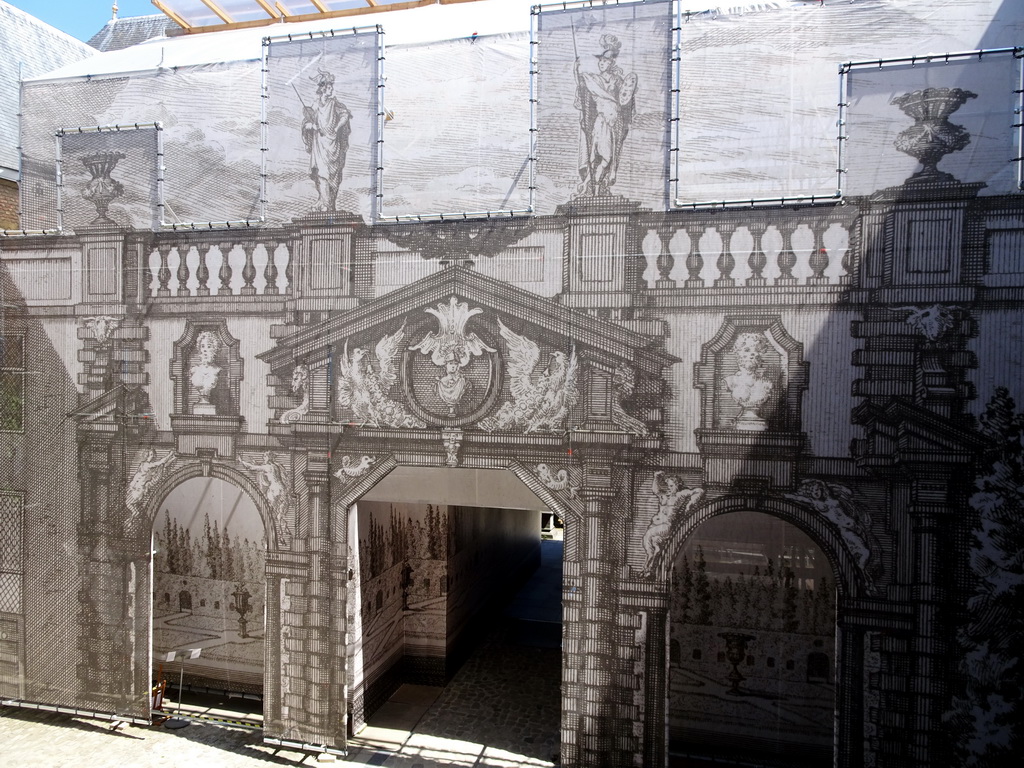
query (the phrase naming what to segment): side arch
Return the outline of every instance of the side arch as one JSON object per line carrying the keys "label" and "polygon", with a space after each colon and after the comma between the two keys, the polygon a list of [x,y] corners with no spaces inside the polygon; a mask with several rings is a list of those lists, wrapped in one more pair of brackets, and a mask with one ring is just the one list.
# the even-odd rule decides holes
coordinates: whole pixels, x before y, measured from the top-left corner
{"label": "side arch", "polygon": [[260,516],[267,542],[267,552],[279,551],[281,545],[270,508],[258,487],[245,473],[226,462],[205,462],[197,460],[175,465],[169,473],[162,477],[151,495],[145,511],[145,530],[152,531],[160,508],[175,488],[185,481],[196,478],[216,478],[230,483],[241,489],[248,496],[255,506]]}
{"label": "side arch", "polygon": [[660,563],[658,577],[666,581],[678,555],[688,538],[700,525],[714,517],[733,512],[748,511],[763,513],[792,524],[812,539],[823,552],[837,577],[836,582],[840,598],[850,599],[866,592],[868,581],[835,526],[822,516],[810,508],[787,499],[770,497],[729,495],[711,500],[701,505],[672,532],[665,548],[665,556]]}

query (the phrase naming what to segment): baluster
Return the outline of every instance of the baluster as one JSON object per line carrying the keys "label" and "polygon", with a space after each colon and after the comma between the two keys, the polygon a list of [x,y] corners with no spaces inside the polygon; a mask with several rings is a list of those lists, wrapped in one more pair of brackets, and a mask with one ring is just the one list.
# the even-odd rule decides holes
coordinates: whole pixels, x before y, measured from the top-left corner
{"label": "baluster", "polygon": [[250,296],[256,294],[256,289],[253,283],[257,274],[253,259],[255,244],[251,243],[243,243],[242,246],[245,256],[245,263],[242,272],[242,276],[244,283],[240,290],[240,295],[246,295]]}
{"label": "baluster", "polygon": [[177,251],[179,255],[179,264],[176,273],[178,284],[176,295],[180,297],[186,297],[191,295],[187,284],[189,277],[189,269],[187,263],[187,257],[190,251],[190,246],[183,243],[177,246]]}
{"label": "baluster", "polygon": [[763,249],[763,237],[768,225],[763,222],[754,222],[746,225],[752,239],[752,249],[748,261],[752,275],[746,279],[745,286],[767,286],[767,279],[762,275],[767,263],[767,257]]}
{"label": "baluster", "polygon": [[218,274],[220,285],[216,295],[232,295],[231,282],[233,275],[233,271],[230,264],[229,257],[232,247],[232,242],[221,242],[218,246],[221,253],[221,265]]}
{"label": "baluster", "polygon": [[783,240],[782,247],[778,255],[778,263],[781,274],[776,278],[775,285],[792,285],[798,283],[797,279],[791,274],[798,260],[792,246],[792,237],[799,225],[779,225],[778,228]]}
{"label": "baluster", "polygon": [[214,247],[212,243],[207,247],[205,255],[200,249],[198,243],[196,247],[199,260],[196,274],[198,282],[197,295],[202,296],[210,296],[210,291],[208,284],[210,274],[207,262],[207,259],[212,252]]}
{"label": "baluster", "polygon": [[699,240],[705,229],[704,224],[692,225],[684,227],[690,242],[690,250],[685,263],[688,273],[684,286],[688,288],[699,288],[704,286],[704,281],[700,274],[703,268],[703,259],[699,247]]}
{"label": "baluster", "polygon": [[855,223],[855,211],[844,208],[840,216],[834,211],[831,220],[836,222],[847,234],[847,246],[842,255],[841,264],[844,274],[839,276],[838,283],[848,285],[854,281],[853,276],[857,268],[856,263],[856,242],[859,230]]}
{"label": "baluster", "polygon": [[842,266],[844,273],[839,279],[840,284],[848,284],[852,283],[855,266],[854,263],[854,256],[855,250],[853,246],[852,236],[849,244],[843,255],[842,260]]}
{"label": "baluster", "polygon": [[275,295],[280,294],[277,285],[278,269],[275,262],[275,253],[276,249],[274,243],[270,242],[265,244],[267,255],[267,263],[264,270],[264,276],[266,283],[264,293],[268,295]]}
{"label": "baluster", "polygon": [[160,297],[166,297],[171,295],[169,287],[169,282],[171,278],[171,272],[169,268],[169,254],[172,248],[170,244],[164,243],[158,244],[158,250],[160,257],[160,266],[158,270],[158,275],[159,286],[156,295]]}
{"label": "baluster", "polygon": [[735,259],[731,252],[731,241],[737,225],[733,223],[720,223],[716,225],[722,244],[722,248],[716,264],[720,276],[714,280],[714,287],[730,287],[735,286],[735,279],[731,276],[735,266]]}
{"label": "baluster", "polygon": [[277,245],[284,246],[286,262],[284,269],[284,273],[287,285],[286,284],[286,289],[289,293],[292,287],[293,263],[291,245],[287,242],[283,241]]}
{"label": "baluster", "polygon": [[[814,237],[812,250],[809,259],[809,266],[813,274],[807,278],[807,285],[825,285],[829,283],[829,278],[824,274],[829,265],[830,255],[825,247],[823,242],[824,228],[829,227],[827,219],[812,223],[811,230]],[[817,224],[816,228],[813,224]]]}
{"label": "baluster", "polygon": [[656,261],[656,265],[659,276],[656,282],[656,288],[660,289],[677,288],[676,280],[669,278],[675,265],[675,260],[670,248],[671,241],[676,231],[675,227],[664,225],[656,229],[661,245],[661,250]]}

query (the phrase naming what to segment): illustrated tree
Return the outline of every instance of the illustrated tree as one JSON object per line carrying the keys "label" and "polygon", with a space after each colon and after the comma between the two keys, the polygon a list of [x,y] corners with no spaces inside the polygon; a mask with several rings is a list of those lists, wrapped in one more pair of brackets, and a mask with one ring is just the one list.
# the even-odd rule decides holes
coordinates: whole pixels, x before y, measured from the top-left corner
{"label": "illustrated tree", "polygon": [[692,623],[700,625],[711,625],[713,616],[711,586],[707,571],[706,562],[702,546],[697,546],[696,573],[694,577],[693,592],[693,614]]}
{"label": "illustrated tree", "polygon": [[994,444],[981,466],[970,504],[978,515],[970,552],[970,567],[976,581],[967,605],[967,618],[958,635],[963,655],[960,665],[964,686],[947,717],[953,728],[960,765],[988,768],[1018,767],[1024,748],[1024,671],[1021,655],[1024,650],[1024,447],[1020,441],[1024,433],[1024,416],[1015,412],[1015,404],[1005,388],[997,388],[981,419],[981,430]]}

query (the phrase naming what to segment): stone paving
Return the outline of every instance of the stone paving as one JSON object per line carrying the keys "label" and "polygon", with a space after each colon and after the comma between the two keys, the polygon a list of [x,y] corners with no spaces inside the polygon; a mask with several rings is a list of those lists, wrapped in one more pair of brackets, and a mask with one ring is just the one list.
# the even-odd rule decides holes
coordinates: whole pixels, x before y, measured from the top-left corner
{"label": "stone paving", "polygon": [[[553,766],[558,752],[561,650],[549,640],[554,626],[529,620],[536,607],[522,609],[523,599],[511,615],[495,621],[488,634],[446,688],[404,685],[351,742],[348,756],[328,760],[336,765],[372,765],[390,768],[437,768],[452,766],[507,768],[543,768]],[[123,725],[112,729],[111,723],[44,711],[0,707],[0,765],[16,768],[58,768],[87,765],[91,768],[206,768],[254,768],[258,766],[313,765],[322,762],[317,756],[262,744],[262,731],[197,721],[177,731],[161,727]],[[544,564],[531,584],[534,595],[551,590],[550,580],[560,577],[560,551],[545,552]],[[527,592],[526,602],[538,600]]]}
{"label": "stone paving", "polygon": [[559,749],[561,650],[505,643],[503,634],[495,634],[469,659],[416,727],[416,733],[483,744],[542,761],[552,761]]}
{"label": "stone paving", "polygon": [[[349,756],[337,759],[335,765],[374,765],[395,768],[439,768],[443,766],[492,766],[496,768],[540,768],[557,764],[551,758],[558,752],[560,650],[514,645],[504,642],[504,632],[497,628],[468,660],[450,684],[443,689],[405,685],[352,742]],[[85,765],[95,768],[119,768],[126,766],[165,768],[217,766],[224,768],[251,768],[262,765],[312,765],[319,762],[316,756],[262,744],[262,731],[196,721],[182,730],[126,725],[113,729],[110,723],[50,712],[0,707],[0,764],[20,768],[56,768]]]}

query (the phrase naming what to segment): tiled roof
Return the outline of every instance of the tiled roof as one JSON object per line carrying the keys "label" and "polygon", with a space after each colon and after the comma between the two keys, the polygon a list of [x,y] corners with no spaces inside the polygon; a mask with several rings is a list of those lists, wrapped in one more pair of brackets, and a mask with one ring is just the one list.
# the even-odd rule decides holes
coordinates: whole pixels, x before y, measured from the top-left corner
{"label": "tiled roof", "polygon": [[18,118],[20,98],[20,78],[38,76],[72,62],[80,60],[94,54],[95,50],[85,44],[5,2],[0,0],[0,176],[14,179],[14,172],[18,167]]}
{"label": "tiled roof", "polygon": [[164,14],[150,15],[120,18],[109,21],[88,41],[89,45],[102,52],[121,50],[147,40],[158,37],[166,37],[170,33],[181,28]]}

